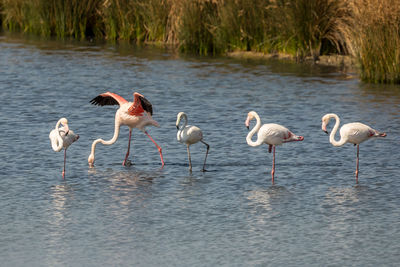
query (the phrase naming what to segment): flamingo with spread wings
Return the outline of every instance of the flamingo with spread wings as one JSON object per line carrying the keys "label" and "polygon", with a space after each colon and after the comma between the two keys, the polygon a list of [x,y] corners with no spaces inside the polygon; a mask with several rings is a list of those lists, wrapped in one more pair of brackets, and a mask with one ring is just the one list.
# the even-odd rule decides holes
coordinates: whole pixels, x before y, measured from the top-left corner
{"label": "flamingo with spread wings", "polygon": [[114,93],[108,92],[101,94],[91,100],[90,103],[101,106],[108,105],[118,105],[120,106],[115,115],[115,124],[114,135],[111,140],[106,141],[102,139],[97,139],[92,143],[91,152],[88,158],[88,163],[90,167],[94,167],[96,144],[101,143],[104,145],[112,145],[117,141],[121,125],[127,125],[129,128],[129,139],[127,152],[122,165],[126,166],[128,161],[127,161],[130,151],[130,146],[132,133],[132,129],[136,128],[144,132],[156,146],[160,155],[162,166],[164,166],[164,162],[161,148],[148,133],[145,128],[147,126],[152,126],[159,127],[159,125],[156,121],[152,119],[153,112],[151,103],[142,95],[136,92],[133,94],[134,98],[134,102],[129,102],[122,97]]}

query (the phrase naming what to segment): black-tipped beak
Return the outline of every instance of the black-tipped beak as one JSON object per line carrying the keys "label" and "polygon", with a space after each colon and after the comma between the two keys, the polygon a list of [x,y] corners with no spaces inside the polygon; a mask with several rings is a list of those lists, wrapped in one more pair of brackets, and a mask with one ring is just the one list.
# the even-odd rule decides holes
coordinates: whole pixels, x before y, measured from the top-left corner
{"label": "black-tipped beak", "polygon": [[249,131],[249,126],[247,126],[246,127]]}
{"label": "black-tipped beak", "polygon": [[327,134],[329,134],[328,131],[325,130],[324,132]]}
{"label": "black-tipped beak", "polygon": [[176,127],[179,131],[179,127],[177,126]]}

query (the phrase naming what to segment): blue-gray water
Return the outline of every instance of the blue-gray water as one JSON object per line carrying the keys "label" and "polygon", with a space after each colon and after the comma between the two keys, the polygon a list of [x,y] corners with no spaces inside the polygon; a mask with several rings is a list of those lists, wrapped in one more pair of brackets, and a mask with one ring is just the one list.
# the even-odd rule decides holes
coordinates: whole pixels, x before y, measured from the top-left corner
{"label": "blue-gray water", "polygon": [[[116,265],[139,266],[356,266],[397,265],[400,260],[400,87],[366,85],[331,68],[314,67],[274,61],[267,63],[179,56],[166,50],[77,43],[27,40],[2,36],[0,40],[0,124],[2,131],[0,142],[0,265],[11,266],[111,266]],[[111,139],[113,133],[115,106],[99,107],[88,104],[90,99],[106,91],[115,92],[131,101],[133,91],[141,92],[153,104],[154,116],[162,128],[148,128],[149,132],[162,148],[166,165],[162,170],[155,145],[141,132],[134,129],[131,159],[134,165],[125,168],[121,165],[127,147],[128,127],[123,127],[117,144],[97,147],[95,169],[89,170],[87,163],[91,142],[97,138]],[[388,134],[387,138],[367,141],[360,146],[360,183],[356,186],[354,177],[356,148],[349,144],[338,148],[332,146],[327,135],[321,131],[321,117],[328,112],[336,112],[344,122],[360,121]],[[305,137],[303,142],[290,143],[277,147],[275,186],[271,185],[270,173],[272,158],[266,146],[255,148],[247,146],[245,139],[248,131],[243,123],[249,110],[258,111],[263,123],[276,122]],[[192,145],[193,174],[188,172],[186,147],[176,141],[175,115],[183,110],[189,115],[189,122],[202,128],[205,140],[211,146],[206,173],[200,172],[206,148],[201,144]],[[63,153],[53,152],[47,135],[60,117],[68,117],[70,127],[82,137],[68,149],[66,179],[61,178]]]}

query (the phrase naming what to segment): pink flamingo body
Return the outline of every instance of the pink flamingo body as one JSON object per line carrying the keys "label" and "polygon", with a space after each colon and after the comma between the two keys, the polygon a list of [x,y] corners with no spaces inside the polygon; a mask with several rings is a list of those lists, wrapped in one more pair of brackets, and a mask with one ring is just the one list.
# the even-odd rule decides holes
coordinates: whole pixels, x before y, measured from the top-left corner
{"label": "pink flamingo body", "polygon": [[333,113],[323,115],[322,120],[322,130],[328,134],[326,128],[331,118],[335,118],[336,122],[333,128],[329,139],[331,144],[337,147],[349,143],[357,145],[357,150],[356,169],[355,173],[356,179],[356,183],[358,183],[359,163],[359,144],[374,137],[386,137],[386,133],[382,133],[362,123],[358,122],[344,124],[340,129],[340,135],[341,137],[339,141],[335,141],[335,135],[338,129],[340,124],[340,120],[338,116]]}
{"label": "pink flamingo body", "polygon": [[[59,152],[60,151],[64,148],[64,165],[62,173],[63,180],[65,177],[66,157],[66,153],[69,146],[73,143],[79,139],[79,135],[75,134],[71,129],[70,131],[68,124],[68,120],[65,118],[61,118],[57,123],[55,129],[52,130],[49,135],[49,138],[51,142],[52,148],[55,152]],[[61,124],[64,126],[60,127],[60,125]]]}
{"label": "pink flamingo body", "polygon": [[[247,144],[254,147],[264,144],[269,144],[269,154],[273,149],[273,163],[271,173],[272,179],[272,183],[274,183],[275,163],[275,145],[281,145],[284,143],[298,141],[303,141],[304,137],[296,135],[289,130],[285,127],[278,124],[273,123],[265,124],[261,126],[261,122],[260,118],[256,112],[252,111],[248,113],[248,115],[245,124],[249,129],[250,121],[255,118],[257,122],[255,126],[249,133],[246,138]],[[257,131],[257,138],[256,142],[252,141],[252,137]]]}
{"label": "pink flamingo body", "polygon": [[108,92],[101,94],[90,101],[92,104],[101,106],[108,105],[118,105],[120,106],[115,115],[115,125],[113,138],[107,141],[100,139],[95,140],[92,144],[91,153],[88,158],[89,167],[94,167],[95,153],[95,148],[98,143],[102,143],[104,145],[112,145],[117,141],[121,125],[127,125],[129,128],[129,139],[127,152],[124,160],[122,164],[126,167],[128,158],[130,151],[130,146],[132,133],[132,129],[136,128],[144,132],[156,146],[160,155],[162,166],[164,166],[164,162],[161,148],[148,133],[145,128],[147,126],[152,126],[159,127],[159,125],[156,121],[152,119],[152,104],[140,94],[136,92],[134,94],[134,102],[129,102],[120,96],[114,93]]}

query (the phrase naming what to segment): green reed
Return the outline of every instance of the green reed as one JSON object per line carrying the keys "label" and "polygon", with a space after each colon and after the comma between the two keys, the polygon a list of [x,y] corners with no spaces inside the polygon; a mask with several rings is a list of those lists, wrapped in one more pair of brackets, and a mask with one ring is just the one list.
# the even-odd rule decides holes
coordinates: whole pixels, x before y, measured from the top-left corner
{"label": "green reed", "polygon": [[353,54],[357,57],[360,69],[360,76],[362,80],[374,83],[400,83],[400,7],[397,0],[388,0],[384,1],[374,0],[360,0],[354,4],[354,19],[349,32],[351,39],[347,42],[352,43],[353,49]]}
{"label": "green reed", "polygon": [[268,8],[270,6],[269,1],[261,0],[248,1],[246,0],[238,0],[236,1],[223,1],[219,2],[218,13],[220,20],[220,24],[216,33],[216,37],[220,42],[224,50],[261,51],[269,52],[271,45],[271,39],[268,32],[271,26],[270,16]]}
{"label": "green reed", "polygon": [[201,54],[215,54],[233,51],[256,51],[270,53],[280,52],[290,54],[300,60],[310,56],[316,60],[320,54],[336,53],[350,55],[357,58],[360,68],[360,75],[363,80],[371,82],[391,82],[400,83],[400,7],[397,0],[67,0],[0,0],[0,21],[4,29],[60,38],[99,38],[111,41],[126,40],[138,43],[151,42],[173,44],[183,51]]}
{"label": "green reed", "polygon": [[180,4],[180,13],[178,19],[179,26],[178,31],[178,40],[181,51],[188,51],[206,55],[210,53],[215,54],[220,52],[214,37],[214,31],[218,24],[217,19],[217,4],[212,1],[183,0]]}

